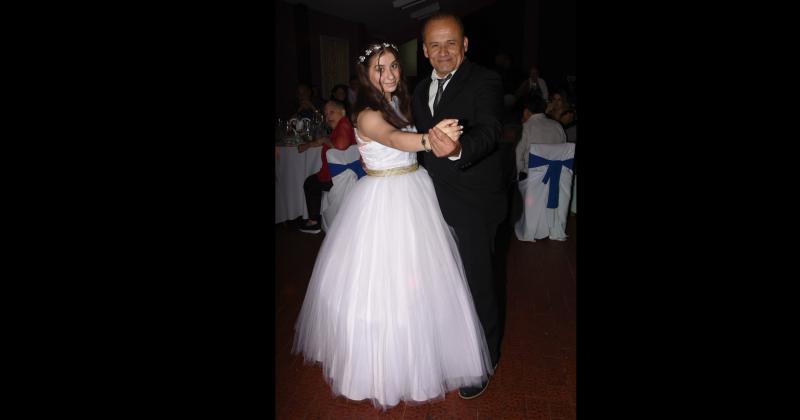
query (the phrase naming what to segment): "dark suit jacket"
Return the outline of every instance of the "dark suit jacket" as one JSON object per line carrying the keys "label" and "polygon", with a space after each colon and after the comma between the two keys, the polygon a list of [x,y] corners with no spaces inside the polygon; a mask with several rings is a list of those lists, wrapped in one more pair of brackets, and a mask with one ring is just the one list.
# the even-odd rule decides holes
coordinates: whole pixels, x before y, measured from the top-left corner
{"label": "dark suit jacket", "polygon": [[433,81],[428,77],[417,84],[412,101],[412,110],[418,133],[426,132],[440,121],[447,118],[457,118],[465,128],[460,140],[462,148],[461,160],[451,161],[447,157],[439,158],[429,152],[420,152],[418,159],[428,171],[433,181],[441,209],[446,220],[452,227],[481,222],[488,223],[499,223],[505,217],[507,185],[503,178],[505,161],[497,150],[502,133],[501,119],[503,95],[502,81],[499,75],[465,59],[443,92],[436,115],[432,115],[428,106],[430,85]]}

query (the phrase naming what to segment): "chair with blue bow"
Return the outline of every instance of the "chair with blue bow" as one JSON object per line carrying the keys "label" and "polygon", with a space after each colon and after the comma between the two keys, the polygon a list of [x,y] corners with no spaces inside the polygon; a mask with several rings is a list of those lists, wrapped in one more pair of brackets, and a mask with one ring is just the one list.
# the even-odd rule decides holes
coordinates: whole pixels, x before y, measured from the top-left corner
{"label": "chair with blue bow", "polygon": [[519,186],[523,199],[523,210],[521,218],[515,225],[515,232],[518,240],[534,242],[538,239],[542,239],[548,237],[552,240],[566,240],[567,236],[565,230],[571,194],[571,186],[573,179],[573,167],[575,148],[575,143],[563,143],[561,144],[531,144],[529,154],[528,175],[526,179],[519,182]]}
{"label": "chair with blue bow", "polygon": [[577,187],[576,189],[577,181],[577,174],[574,175],[574,176],[572,188],[572,197],[570,207],[570,212],[574,214],[578,213],[577,212],[576,207],[576,193]]}
{"label": "chair with blue bow", "polygon": [[357,145],[352,145],[345,150],[329,149],[326,153],[327,161],[333,185],[329,192],[324,192],[321,205],[322,227],[327,232],[334,221],[339,209],[349,192],[358,180],[366,174],[361,164],[359,151]]}

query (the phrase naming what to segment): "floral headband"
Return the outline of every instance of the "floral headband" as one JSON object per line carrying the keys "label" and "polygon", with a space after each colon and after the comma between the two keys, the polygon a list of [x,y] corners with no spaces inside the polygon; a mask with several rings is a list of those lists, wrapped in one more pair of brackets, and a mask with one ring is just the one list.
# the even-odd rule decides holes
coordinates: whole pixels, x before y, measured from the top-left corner
{"label": "floral headband", "polygon": [[385,48],[391,47],[398,51],[398,47],[393,44],[387,43],[383,43],[382,45],[376,44],[369,48],[365,50],[365,55],[359,56],[357,61],[362,64],[366,59],[368,57],[373,53]]}

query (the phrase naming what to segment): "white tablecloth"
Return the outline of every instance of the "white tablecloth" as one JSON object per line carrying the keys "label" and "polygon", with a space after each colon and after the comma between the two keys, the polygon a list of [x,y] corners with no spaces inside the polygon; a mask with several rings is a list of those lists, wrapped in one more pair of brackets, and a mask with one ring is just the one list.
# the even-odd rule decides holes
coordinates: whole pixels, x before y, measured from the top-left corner
{"label": "white tablecloth", "polygon": [[296,146],[283,147],[277,146],[276,162],[275,215],[275,224],[301,216],[308,219],[308,214],[303,187],[306,178],[312,174],[318,172],[322,165],[321,156],[322,147],[309,148],[304,153],[299,153]]}

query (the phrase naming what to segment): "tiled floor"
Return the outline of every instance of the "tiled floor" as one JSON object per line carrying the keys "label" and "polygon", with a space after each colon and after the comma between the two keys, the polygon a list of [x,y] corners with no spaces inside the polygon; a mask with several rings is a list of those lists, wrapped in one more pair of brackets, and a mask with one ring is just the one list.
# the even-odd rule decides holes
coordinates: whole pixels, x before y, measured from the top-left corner
{"label": "tiled floor", "polygon": [[482,396],[469,401],[460,399],[456,392],[449,393],[443,401],[414,406],[401,403],[387,412],[378,411],[368,402],[356,402],[332,395],[319,366],[303,364],[302,357],[290,354],[293,335],[293,325],[299,312],[317,252],[324,236],[299,233],[282,224],[276,230],[276,360],[275,395],[277,419],[362,419],[385,418],[408,419],[574,419],[576,392],[576,287],[575,268],[576,216],[570,216],[567,227],[569,238],[566,242],[542,240],[535,243],[521,242],[511,235],[507,256],[508,266],[506,290],[506,322],[500,362],[487,390]]}

